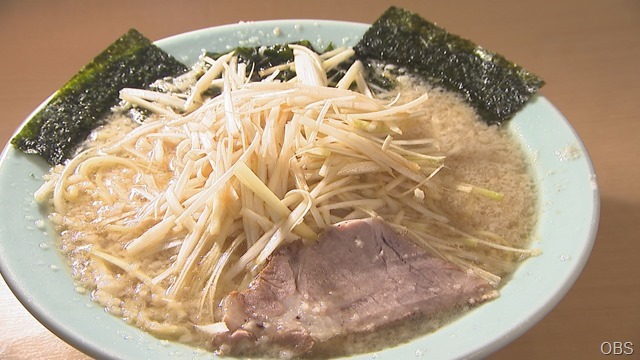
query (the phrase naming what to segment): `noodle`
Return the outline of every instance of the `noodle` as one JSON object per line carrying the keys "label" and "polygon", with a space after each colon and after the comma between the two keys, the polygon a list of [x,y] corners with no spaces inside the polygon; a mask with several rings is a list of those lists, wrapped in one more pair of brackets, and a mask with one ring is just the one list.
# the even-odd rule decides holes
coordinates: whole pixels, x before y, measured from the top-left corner
{"label": "noodle", "polygon": [[[297,79],[281,83],[272,76],[259,83],[250,82],[246,67],[230,52],[214,61],[205,58],[188,77],[194,81],[184,93],[170,94],[124,89],[121,94],[126,102],[156,113],[138,125],[121,112],[114,112],[111,121],[86,144],[86,149],[63,166],[52,169],[50,179],[37,194],[39,199],[51,198],[64,252],[69,256],[77,281],[93,289],[93,299],[131,323],[160,336],[206,347],[207,329],[216,329],[221,319],[218,304],[232,290],[243,289],[277,248],[301,237],[306,243],[314,242],[324,227],[344,219],[380,216],[428,251],[472,271],[498,287],[502,276],[507,275],[522,258],[536,253],[525,248],[535,219],[529,205],[535,202],[535,190],[517,146],[502,132],[475,121],[475,113],[457,97],[418,83],[408,76],[400,76],[403,90],[375,97],[364,81],[362,63],[355,62],[336,86],[326,86],[326,71],[353,55],[352,49],[337,49],[327,56],[318,55],[305,48],[295,47]],[[210,86],[222,86],[221,94],[209,99],[206,94]],[[497,161],[487,156],[478,168],[476,155],[497,152]],[[502,182],[478,174],[496,170]],[[471,148],[487,141],[495,142],[481,150]]]}

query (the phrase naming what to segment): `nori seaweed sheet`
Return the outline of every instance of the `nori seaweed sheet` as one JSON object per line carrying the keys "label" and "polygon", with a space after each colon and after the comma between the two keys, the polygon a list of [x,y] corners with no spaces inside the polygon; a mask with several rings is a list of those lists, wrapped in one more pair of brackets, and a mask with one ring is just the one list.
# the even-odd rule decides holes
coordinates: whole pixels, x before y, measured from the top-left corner
{"label": "nori seaweed sheet", "polygon": [[[294,61],[293,49],[288,46],[292,44],[304,46],[318,53],[309,40],[301,40],[299,41],[265,46],[245,47],[237,47],[233,50],[238,57],[238,62],[247,64],[247,68],[251,70],[251,81],[260,81],[264,79],[258,72],[276,66],[292,62]],[[342,77],[354,59],[341,64],[335,68],[330,70],[327,75],[329,79]],[[279,72],[275,79],[282,81],[288,81],[297,75],[293,69],[286,69]],[[211,58],[215,59],[227,53],[222,53],[206,52],[205,54]],[[322,52],[333,50],[334,46],[330,43]]]}
{"label": "nori seaweed sheet", "polygon": [[523,107],[528,100],[544,85],[544,80],[500,55],[482,48],[471,41],[450,33],[410,11],[392,6],[371,26],[355,47],[356,57],[365,62],[372,59],[397,65],[417,74],[432,84],[461,94],[477,111],[484,121],[490,124],[499,124],[510,118]]}
{"label": "nori seaweed sheet", "polygon": [[[244,47],[237,47],[233,50],[238,57],[238,62],[246,64],[248,68],[253,70],[251,73],[251,81],[261,81],[262,79],[258,72],[274,66],[288,63],[294,60],[293,50],[285,43],[266,46]],[[287,81],[295,76],[295,71],[289,70],[284,70],[279,73],[277,79],[283,81]],[[306,40],[295,42],[290,43],[300,45],[313,49],[311,43]],[[226,53],[213,53],[208,52],[205,54],[215,59]]]}
{"label": "nori seaweed sheet", "polygon": [[102,123],[102,119],[119,100],[119,91],[126,87],[146,87],[158,79],[187,72],[187,67],[159,48],[135,29],[131,29],[108,47],[75,75],[57,92],[43,109],[33,116],[23,128],[11,141],[15,147],[25,152],[42,155],[50,165],[60,164],[72,155],[76,147],[87,138],[90,132]]}

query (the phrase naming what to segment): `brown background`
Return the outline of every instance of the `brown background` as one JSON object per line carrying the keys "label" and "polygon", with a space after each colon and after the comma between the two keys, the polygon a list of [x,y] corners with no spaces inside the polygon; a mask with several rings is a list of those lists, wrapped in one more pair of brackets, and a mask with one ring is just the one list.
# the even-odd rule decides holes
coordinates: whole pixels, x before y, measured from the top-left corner
{"label": "brown background", "polygon": [[[640,154],[640,70],[640,1],[473,1],[400,1],[330,0],[309,2],[277,0],[251,1],[50,1],[0,0],[0,146],[6,143],[15,129],[30,111],[65,82],[83,65],[113,40],[133,26],[153,40],[195,29],[241,21],[287,18],[313,18],[371,22],[392,4],[414,10],[451,31],[468,37],[487,48],[501,53],[544,77],[547,83],[542,91],[569,119],[585,143],[594,162],[601,191],[602,205],[600,229],[592,255],[583,273],[565,299],[533,329],[494,355],[490,359],[589,359],[608,358],[599,352],[602,341],[631,341],[636,353],[625,358],[640,358],[640,279],[639,252],[640,194],[638,158]],[[0,359],[80,359],[85,357],[42,328],[21,306],[0,279]]]}

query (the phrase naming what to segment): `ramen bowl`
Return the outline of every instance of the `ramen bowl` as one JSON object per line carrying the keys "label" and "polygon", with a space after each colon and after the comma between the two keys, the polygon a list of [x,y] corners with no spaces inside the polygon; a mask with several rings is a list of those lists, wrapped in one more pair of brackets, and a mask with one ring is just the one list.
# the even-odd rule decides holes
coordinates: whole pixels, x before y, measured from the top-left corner
{"label": "ramen bowl", "polygon": [[[599,215],[599,198],[596,178],[588,153],[567,119],[544,97],[536,96],[509,122],[509,129],[523,146],[539,188],[538,223],[534,233],[532,246],[541,250],[541,255],[525,260],[501,289],[501,296],[480,306],[431,333],[420,336],[409,342],[373,353],[357,355],[354,359],[394,359],[420,357],[439,359],[481,358],[501,348],[531,328],[554,307],[569,290],[583,268],[590,253],[596,234]],[[5,280],[22,304],[44,325],[63,340],[89,355],[98,358],[131,359],[207,359],[216,357],[212,353],[181,344],[158,339],[110,315],[75,286],[65,260],[56,249],[55,231],[47,222],[47,211],[33,201],[34,193],[43,182],[42,177],[48,170],[48,164],[37,156],[25,155],[7,144],[0,161],[0,269]],[[280,20],[234,24],[195,31],[160,40],[155,43],[187,65],[193,65],[204,49],[217,52],[227,51],[238,46],[266,45],[307,39],[320,49],[330,43],[337,45],[354,45],[369,26],[365,24],[317,20]]]}

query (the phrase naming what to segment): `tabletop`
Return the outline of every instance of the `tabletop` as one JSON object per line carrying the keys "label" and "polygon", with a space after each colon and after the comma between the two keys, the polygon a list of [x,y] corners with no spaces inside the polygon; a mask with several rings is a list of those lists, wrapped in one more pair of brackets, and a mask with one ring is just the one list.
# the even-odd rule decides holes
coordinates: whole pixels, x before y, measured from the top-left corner
{"label": "tabletop", "polygon": [[[510,1],[370,1],[366,0],[301,2],[284,0],[225,2],[205,0],[188,2],[155,0],[123,1],[89,1],[1,0],[0,8],[0,145],[6,144],[14,131],[32,109],[63,84],[81,67],[113,40],[130,28],[136,28],[153,40],[191,30],[243,21],[294,18],[330,19],[370,23],[392,4],[415,11],[453,32],[472,39],[486,48],[501,53],[543,77],[548,84],[541,91],[569,120],[585,144],[595,165],[601,196],[601,215],[599,232],[590,259],[578,280],[563,300],[541,321],[525,334],[492,355],[490,359],[591,359],[606,358],[607,347],[602,344],[626,343],[625,352],[633,351],[632,359],[640,356],[640,269],[637,265],[639,251],[640,195],[638,159],[640,124],[640,70],[640,1],[631,0],[591,1],[578,0]],[[0,277],[0,359],[83,359],[87,357],[62,341],[37,322],[22,306]]]}

